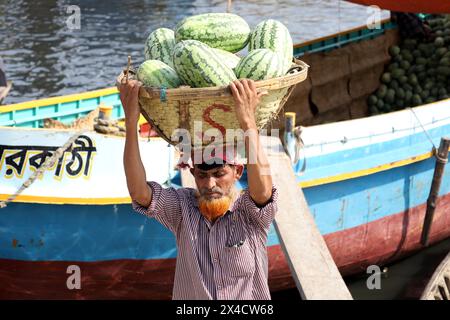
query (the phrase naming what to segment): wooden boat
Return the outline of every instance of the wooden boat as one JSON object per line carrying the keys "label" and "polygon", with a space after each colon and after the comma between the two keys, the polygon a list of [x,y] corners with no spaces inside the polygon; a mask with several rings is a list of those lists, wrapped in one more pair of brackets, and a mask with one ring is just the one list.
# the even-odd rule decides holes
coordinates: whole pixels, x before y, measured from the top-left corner
{"label": "wooden boat", "polygon": [[450,252],[444,259],[438,267],[431,278],[426,287],[421,297],[421,300],[450,300]]}
{"label": "wooden boat", "polygon": [[1,105],[4,99],[5,99],[9,92],[12,86],[12,82],[11,81],[7,81],[7,83],[5,87],[0,87],[0,105]]}
{"label": "wooden boat", "polygon": [[[171,297],[176,255],[175,240],[171,233],[157,222],[132,212],[122,167],[123,139],[87,132],[76,142],[77,148],[65,153],[61,164],[56,164],[5,208],[0,209],[0,267],[1,299],[34,298],[67,298],[72,299],[121,298],[165,299]],[[441,137],[450,134],[450,99],[412,109],[371,117],[361,114],[343,121],[321,124],[321,110],[309,120],[306,110],[297,110],[301,123],[312,123],[300,129],[303,142],[299,161],[294,168],[316,222],[342,274],[347,275],[366,271],[367,266],[374,264],[383,265],[422,249],[420,239],[427,198],[433,174],[434,163],[431,140],[436,146]],[[82,94],[34,101],[3,107],[0,113],[0,200],[7,200],[36,168],[45,151],[52,152],[75,133],[69,130],[41,129],[43,119],[50,116],[63,121],[70,121],[88,113],[102,102],[113,107],[114,118],[122,117],[117,89],[111,88]],[[369,30],[363,27],[295,46],[295,54],[303,55],[306,61],[316,54],[324,61],[328,53],[336,60],[340,50],[347,50],[351,46],[369,47],[374,57],[374,44],[383,39],[393,26],[386,20],[381,30]],[[181,186],[180,174],[172,169],[177,160],[173,150],[158,137],[140,141],[141,152],[149,179],[177,187]],[[295,287],[275,230],[271,228],[268,239],[269,271],[269,284],[272,291]],[[446,174],[442,182],[440,196],[429,239],[431,244],[450,236],[450,197],[450,175]],[[66,284],[72,264],[78,266],[81,272],[81,290],[69,290]],[[325,87],[324,81],[315,84],[314,64],[311,64],[311,86]],[[324,111],[327,119],[334,114],[341,121],[342,109]],[[296,111],[298,98],[304,94],[293,94],[290,107]],[[245,177],[238,187],[245,187]]]}
{"label": "wooden boat", "polygon": [[450,13],[450,4],[448,1],[436,0],[399,0],[395,1],[389,0],[346,0],[353,3],[369,6],[373,6],[374,5],[387,10],[402,12],[421,13]]}

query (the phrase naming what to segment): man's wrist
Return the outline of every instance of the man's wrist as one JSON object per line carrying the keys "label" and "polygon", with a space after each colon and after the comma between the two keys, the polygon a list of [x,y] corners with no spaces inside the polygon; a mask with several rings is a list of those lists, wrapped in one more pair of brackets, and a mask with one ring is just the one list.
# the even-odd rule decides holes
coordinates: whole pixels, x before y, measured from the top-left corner
{"label": "man's wrist", "polygon": [[241,129],[245,131],[250,130],[255,130],[257,131],[258,129],[255,123],[256,122],[243,122],[245,123],[241,123]]}

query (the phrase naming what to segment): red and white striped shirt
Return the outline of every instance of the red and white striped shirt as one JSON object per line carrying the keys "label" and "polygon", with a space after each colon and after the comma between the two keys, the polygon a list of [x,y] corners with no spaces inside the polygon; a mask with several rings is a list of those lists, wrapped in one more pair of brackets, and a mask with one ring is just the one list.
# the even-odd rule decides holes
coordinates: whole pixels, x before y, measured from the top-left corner
{"label": "red and white striped shirt", "polygon": [[277,209],[277,189],[273,187],[271,201],[260,209],[251,198],[247,190],[243,191],[236,200],[230,210],[212,224],[201,215],[195,195],[195,190],[191,188],[164,188],[156,182],[149,182],[152,192],[152,201],[148,208],[143,207],[133,201],[133,207],[137,212],[156,219],[171,231],[176,236],[177,250],[177,255],[173,294],[173,300],[248,299],[266,300],[271,298],[268,286],[268,264],[266,244],[268,231]]}

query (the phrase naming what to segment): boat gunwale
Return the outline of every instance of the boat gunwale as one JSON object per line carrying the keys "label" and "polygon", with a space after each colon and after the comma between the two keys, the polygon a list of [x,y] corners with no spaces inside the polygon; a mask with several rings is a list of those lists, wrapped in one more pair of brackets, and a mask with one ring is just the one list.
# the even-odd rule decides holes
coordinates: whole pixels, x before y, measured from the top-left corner
{"label": "boat gunwale", "polygon": [[[391,118],[397,116],[402,113],[407,114],[410,109],[415,113],[417,111],[428,108],[432,108],[445,102],[450,103],[450,98],[427,104],[425,104],[414,107],[382,114],[375,115],[367,117],[359,118],[327,123],[310,126],[296,126],[296,128],[302,130],[301,128],[305,129],[312,128],[319,130],[323,128],[334,126],[348,126],[349,123],[366,122],[373,122],[377,121],[380,123],[386,123],[379,118]],[[422,125],[426,127],[430,125],[435,124],[441,121],[449,120],[450,116],[441,119],[435,120],[430,123],[421,123],[417,126],[402,128],[389,127],[389,129],[383,132],[379,132],[368,135],[361,136],[347,137],[346,135],[347,142],[352,140],[367,139],[376,136],[388,135],[393,133],[393,131],[397,132],[413,130],[420,127]],[[323,146],[327,144],[332,144],[337,143],[342,141],[342,139],[337,139],[333,140],[322,141],[319,143],[305,143],[304,147],[312,147]]]}
{"label": "boat gunwale", "polygon": [[[362,31],[368,29],[366,25],[362,25],[360,26],[348,29],[329,35],[309,40],[299,43],[293,45],[293,49],[298,49],[303,47],[312,45],[317,43],[326,41],[346,35],[352,33]],[[391,18],[385,18],[380,21],[381,26],[382,25],[391,22]]]}
{"label": "boat gunwale", "polygon": [[[38,131],[40,132],[47,131],[55,133],[70,133],[75,134],[81,131],[71,128],[42,128],[22,127],[18,127],[0,126],[0,130],[23,131]],[[125,139],[125,136],[122,136],[110,134],[104,134],[96,131],[92,129],[93,130],[85,130],[82,134],[94,134],[104,136],[110,138],[118,139],[122,140]],[[139,141],[146,142],[150,140],[165,140],[158,136],[154,136],[144,137],[139,135],[138,137]]]}
{"label": "boat gunwale", "polygon": [[5,105],[0,108],[0,114],[9,112],[14,111],[44,107],[53,105],[57,104],[73,102],[83,100],[98,98],[103,97],[109,95],[116,94],[119,92],[115,86],[106,88],[78,93],[41,99],[32,100],[14,104]]}
{"label": "boat gunwale", "polygon": [[[306,188],[358,178],[401,167],[427,160],[433,157],[434,153],[430,145],[430,151],[417,154],[401,159],[394,161],[390,161],[379,165],[348,172],[341,173],[331,176],[319,177],[299,182],[299,186]],[[347,143],[356,140],[369,140],[376,136],[380,136],[391,135],[403,131],[410,131],[411,133],[406,132],[405,136],[409,136],[413,135],[415,130],[421,127],[420,123],[414,126],[406,128],[397,128],[391,127],[389,122],[381,118],[392,118],[406,116],[410,116],[411,110],[405,109],[389,113],[368,117],[324,124],[308,127],[295,127],[301,131],[306,131],[310,128],[324,132],[324,128],[336,127],[333,131],[341,132],[339,129],[343,127],[349,127],[350,122],[354,125],[358,123],[371,122],[383,123],[380,127],[386,126],[386,130],[382,132],[373,133],[363,136],[354,137],[345,135]],[[445,103],[450,105],[450,98],[445,100],[437,101],[432,103],[411,108],[414,112],[419,111],[432,114],[433,109],[437,107],[444,107]],[[314,148],[318,148],[322,149],[325,145],[331,144],[342,143],[342,139],[325,140],[318,142],[314,142],[308,143],[308,140],[303,137],[303,149]],[[423,125],[426,127],[444,121],[448,124],[450,117],[445,117]],[[389,138],[385,141],[381,142],[369,142],[366,146],[394,140],[393,138]],[[350,147],[349,150],[353,149],[358,147]],[[331,151],[330,154],[334,153],[339,151]],[[442,127],[437,125],[436,128]],[[312,136],[316,135],[308,133]],[[368,128],[368,125],[363,126]]]}

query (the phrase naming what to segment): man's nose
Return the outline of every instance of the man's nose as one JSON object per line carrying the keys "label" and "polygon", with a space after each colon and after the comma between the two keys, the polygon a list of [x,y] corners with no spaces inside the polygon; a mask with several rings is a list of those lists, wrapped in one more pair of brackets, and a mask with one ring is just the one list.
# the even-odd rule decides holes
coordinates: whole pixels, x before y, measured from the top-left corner
{"label": "man's nose", "polygon": [[215,186],[216,188],[216,183],[215,178],[211,177],[207,179],[206,186],[209,189],[207,190],[212,190]]}

